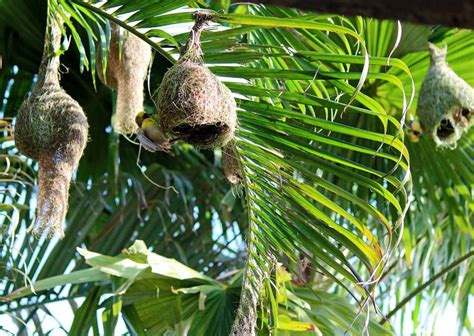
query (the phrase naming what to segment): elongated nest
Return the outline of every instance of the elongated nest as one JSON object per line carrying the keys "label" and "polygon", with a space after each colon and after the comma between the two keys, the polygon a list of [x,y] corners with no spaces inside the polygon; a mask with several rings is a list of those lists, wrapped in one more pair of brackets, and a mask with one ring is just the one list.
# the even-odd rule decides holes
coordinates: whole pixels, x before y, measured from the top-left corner
{"label": "elongated nest", "polygon": [[446,60],[447,48],[438,48],[430,43],[431,65],[420,90],[417,109],[417,115],[424,131],[433,138],[437,145],[441,147],[455,147],[458,140],[474,123],[474,90],[449,67]]}
{"label": "elongated nest", "polygon": [[209,18],[197,15],[196,23],[191,33],[183,55],[174,66],[170,68],[164,77],[160,87],[155,94],[154,100],[160,117],[160,124],[163,131],[170,139],[180,139],[201,148],[212,148],[223,146],[233,138],[237,122],[236,104],[231,92],[208,68],[203,65],[199,38],[205,22]]}
{"label": "elongated nest", "polygon": [[139,112],[143,110],[144,90],[144,84],[152,58],[152,54],[151,47],[145,42],[138,37],[120,28],[117,24],[111,23],[112,32],[109,51],[107,55],[107,65],[105,78],[101,60],[101,49],[98,47],[98,53],[97,70],[100,80],[110,88],[117,91],[117,98],[115,118],[113,126],[115,131],[121,134],[128,135],[136,132],[135,115]]}
{"label": "elongated nest", "polygon": [[226,146],[223,147],[222,152],[222,166],[224,174],[227,180],[232,184],[241,184],[243,179],[243,175],[241,169],[240,162],[239,164],[239,159],[236,152],[236,148],[233,142],[229,142]]}
{"label": "elongated nest", "polygon": [[50,50],[59,50],[61,34],[57,21],[53,19],[47,33],[43,57],[36,85],[30,97],[25,100],[18,111],[15,129],[15,140],[17,148],[26,156],[39,161],[38,186],[38,206],[36,219],[33,230],[35,234],[40,235],[45,233],[50,237],[57,235],[63,237],[63,226],[68,206],[68,191],[72,175],[77,166],[86,144],[88,135],[88,125],[86,117],[80,105],[60,87],[58,71],[59,65],[59,56],[49,55]]}

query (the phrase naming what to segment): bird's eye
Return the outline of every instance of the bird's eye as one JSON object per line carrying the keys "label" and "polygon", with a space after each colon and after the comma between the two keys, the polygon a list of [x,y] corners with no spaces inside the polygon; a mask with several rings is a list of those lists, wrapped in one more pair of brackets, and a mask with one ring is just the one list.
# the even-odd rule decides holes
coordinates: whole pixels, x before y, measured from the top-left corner
{"label": "bird's eye", "polygon": [[419,136],[420,134],[420,132],[418,131],[413,131],[413,133],[415,136]]}

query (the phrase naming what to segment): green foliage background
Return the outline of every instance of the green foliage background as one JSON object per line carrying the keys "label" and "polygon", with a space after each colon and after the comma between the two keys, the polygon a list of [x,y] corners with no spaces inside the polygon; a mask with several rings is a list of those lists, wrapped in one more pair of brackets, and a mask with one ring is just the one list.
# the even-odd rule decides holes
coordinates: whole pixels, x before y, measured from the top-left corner
{"label": "green foliage background", "polygon": [[[474,40],[472,31],[307,13],[291,9],[229,4],[225,2],[114,0],[99,3],[70,0],[49,0],[51,11],[65,14],[70,46],[62,57],[64,68],[61,84],[87,111],[91,137],[71,191],[65,238],[60,241],[35,240],[25,233],[34,216],[36,163],[20,155],[14,146],[10,125],[20,104],[31,89],[41,56],[47,6],[39,2],[6,0],[0,3],[0,53],[3,57],[0,87],[4,125],[0,158],[1,166],[2,227],[0,256],[2,312],[41,332],[40,316],[48,315],[48,303],[86,296],[81,308],[71,302],[76,317],[67,334],[83,334],[87,328],[112,334],[119,316],[123,316],[131,333],[153,335],[168,332],[202,335],[212,329],[213,335],[228,334],[234,320],[241,288],[246,299],[260,297],[259,333],[294,333],[309,326],[324,334],[361,333],[369,316],[371,335],[391,332],[376,323],[383,317],[373,312],[389,313],[404,298],[441,272],[442,276],[412,301],[408,309],[397,310],[388,327],[400,332],[411,319],[415,332],[428,331],[449,301],[458,307],[459,330],[473,331],[467,308],[473,289],[473,264],[470,259],[445,275],[446,266],[473,252],[473,132],[468,133],[454,151],[438,151],[429,137],[415,144],[404,142],[403,124],[416,110],[416,95],[429,65],[427,42],[448,45],[448,63],[463,79],[474,85]],[[174,155],[142,153],[137,167],[138,146],[110,132],[114,95],[95,78],[96,47],[102,48],[105,58],[112,20],[151,43],[156,52],[148,83],[147,109],[153,109],[149,93],[154,91],[187,37],[194,9],[215,10],[215,21],[201,39],[206,62],[234,93],[238,104],[239,128],[236,139],[245,177],[241,191],[232,190],[220,172],[220,150],[199,152],[183,143],[174,149]],[[173,259],[198,273],[187,276],[165,274],[151,262],[146,246],[158,255]],[[277,259],[293,274],[294,279],[274,264]],[[36,282],[36,295],[22,288]],[[177,190],[157,188],[141,172],[157,183]],[[19,333],[26,332],[23,324],[18,322]],[[300,289],[298,277],[308,282]],[[353,325],[357,310],[363,313]],[[138,241],[133,250],[122,251]],[[105,309],[99,319],[96,310]]]}

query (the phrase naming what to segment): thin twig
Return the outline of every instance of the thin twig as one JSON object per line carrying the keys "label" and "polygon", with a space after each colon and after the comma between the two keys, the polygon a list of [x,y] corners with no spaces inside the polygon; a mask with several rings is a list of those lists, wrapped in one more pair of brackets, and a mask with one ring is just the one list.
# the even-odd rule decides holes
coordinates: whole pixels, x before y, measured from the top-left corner
{"label": "thin twig", "polygon": [[468,259],[474,256],[474,250],[468,251],[468,253],[457,259],[427,281],[415,289],[409,294],[391,311],[387,315],[384,319],[379,322],[383,324],[398,311],[408,302],[419,294],[426,288],[432,284],[437,280],[444,275],[448,273],[457,267],[463,262]]}
{"label": "thin twig", "polygon": [[139,169],[142,174],[150,183],[159,188],[167,190],[171,190],[173,191],[177,194],[179,194],[179,193],[175,188],[174,186],[163,186],[155,182],[147,175],[145,171],[143,171],[143,167],[140,163],[141,152],[142,148],[142,144],[140,144],[139,148],[139,152],[138,152],[136,164],[139,168]]}

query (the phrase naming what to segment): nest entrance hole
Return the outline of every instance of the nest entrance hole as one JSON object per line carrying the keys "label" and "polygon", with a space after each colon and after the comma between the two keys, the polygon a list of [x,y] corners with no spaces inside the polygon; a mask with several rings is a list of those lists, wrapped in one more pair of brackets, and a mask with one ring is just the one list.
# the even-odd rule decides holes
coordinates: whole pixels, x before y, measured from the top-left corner
{"label": "nest entrance hole", "polygon": [[443,119],[440,123],[437,129],[436,133],[439,139],[445,139],[449,137],[455,133],[455,129],[450,120],[448,119]]}
{"label": "nest entrance hole", "polygon": [[199,145],[203,146],[214,143],[222,134],[225,134],[230,131],[229,126],[222,122],[217,122],[215,123],[202,124],[196,125],[186,124],[182,124],[173,128],[172,130],[175,135],[180,139],[182,139],[191,144]]}

